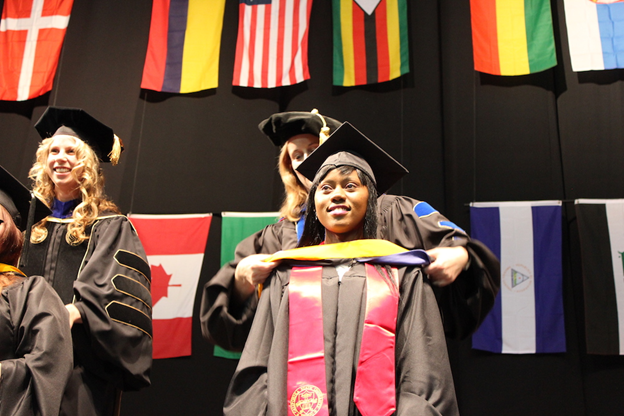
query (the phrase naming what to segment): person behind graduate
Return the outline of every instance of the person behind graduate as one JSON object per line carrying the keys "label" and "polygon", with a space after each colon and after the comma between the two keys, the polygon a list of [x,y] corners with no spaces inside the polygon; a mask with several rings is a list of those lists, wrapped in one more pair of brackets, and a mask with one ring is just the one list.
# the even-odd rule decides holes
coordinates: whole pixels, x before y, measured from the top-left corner
{"label": "person behind graduate", "polygon": [[[0,331],[2,335],[0,339],[0,416],[58,416],[63,389],[71,373],[73,362],[68,312],[55,292],[42,276],[28,276],[18,268],[18,260],[22,252],[24,237],[22,231],[30,229],[27,224],[31,210],[35,221],[43,218],[49,211],[45,205],[31,195],[30,191],[0,165]],[[22,263],[27,261],[27,253],[21,259]]]}
{"label": "person behind graduate", "polygon": [[[303,229],[302,209],[308,194],[310,181],[295,170],[341,123],[334,119],[313,112],[287,112],[274,114],[259,124],[259,129],[277,146],[281,146],[279,158],[279,171],[287,194],[280,210],[283,219],[279,222],[268,226],[244,240],[236,248],[234,260],[224,265],[204,287],[200,315],[203,337],[227,350],[240,351],[245,343],[257,304],[256,286],[262,283],[279,262],[264,262],[269,255],[281,250],[295,247]],[[435,261],[425,270],[436,287],[447,335],[456,338],[464,338],[476,330],[492,306],[499,287],[499,262],[490,250],[478,241],[470,239],[466,233],[426,203],[409,197],[384,194],[378,197],[379,237],[409,249],[425,249]]]}
{"label": "person behind graduate", "polygon": [[377,194],[385,191],[407,171],[402,166],[348,123],[344,123],[327,142],[299,166],[298,170],[313,181],[306,205],[304,230],[298,248],[277,253],[266,260],[282,260],[265,282],[252,326],[240,360],[229,387],[223,413],[228,416],[273,415],[339,415],[343,416],[434,415],[457,415],[458,411],[442,321],[431,283],[421,269],[430,262],[424,250],[408,251],[386,240],[377,240]]}
{"label": "person behind graduate", "polygon": [[137,390],[150,385],[150,372],[152,361],[152,339],[150,270],[143,247],[131,223],[104,193],[104,178],[99,162],[117,163],[123,148],[119,139],[110,128],[80,109],[48,107],[35,126],[42,138],[30,176],[34,183],[33,192],[52,209],[52,214],[35,225],[28,245],[30,258],[26,272],[43,275],[56,291],[68,310],[73,342],[74,368],[66,388],[61,407],[61,415],[118,415],[122,391]]}

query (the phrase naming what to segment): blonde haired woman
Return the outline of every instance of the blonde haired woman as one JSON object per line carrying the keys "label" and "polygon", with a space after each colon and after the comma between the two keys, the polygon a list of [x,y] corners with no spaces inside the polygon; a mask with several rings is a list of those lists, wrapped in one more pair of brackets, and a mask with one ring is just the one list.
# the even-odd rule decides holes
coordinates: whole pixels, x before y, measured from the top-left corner
{"label": "blonde haired woman", "polygon": [[309,180],[297,172],[296,168],[318,147],[321,141],[326,139],[329,135],[339,127],[341,123],[332,118],[320,115],[317,110],[310,112],[291,112],[274,114],[259,124],[259,129],[268,136],[275,145],[281,148],[278,160],[278,168],[285,190],[285,197],[280,210],[281,217],[296,223],[302,215],[301,209],[306,201],[311,184]]}
{"label": "blonde haired woman", "polygon": [[[98,157],[90,146],[82,140],[77,140],[71,135],[57,135],[45,139],[41,142],[36,153],[36,161],[30,171],[30,176],[33,181],[33,191],[36,196],[51,206],[69,202],[74,206],[71,215],[74,219],[68,226],[66,237],[68,244],[80,244],[88,238],[86,231],[87,227],[94,222],[100,212],[113,212],[120,215],[118,207],[104,195],[104,177],[100,172]],[[47,218],[34,226],[32,240],[37,243],[46,239]],[[66,209],[62,216],[67,217],[71,211]],[[67,158],[67,163],[60,162],[63,158]],[[50,163],[57,165],[50,168]]]}
{"label": "blonde haired woman", "polygon": [[23,230],[28,229],[27,220],[32,206],[36,221],[49,212],[39,201],[32,199],[30,191],[0,166],[0,292],[0,330],[2,334],[0,338],[0,416],[10,416],[58,416],[63,390],[72,370],[71,338],[67,311],[54,291],[41,276],[28,276],[17,267],[24,240]]}
{"label": "blonde haired woman", "polygon": [[[200,316],[202,331],[205,338],[226,350],[241,351],[248,335],[258,302],[257,285],[263,283],[279,262],[264,262],[271,253],[296,247],[304,228],[301,209],[310,188],[310,182],[295,169],[318,147],[320,142],[333,133],[341,124],[337,121],[313,111],[276,113],[260,123],[258,128],[277,146],[282,146],[279,161],[280,174],[286,189],[285,201],[280,210],[284,218],[242,241],[237,247],[234,261],[225,264],[204,287]],[[425,202],[408,197],[384,194],[377,198],[378,237],[408,249],[425,249],[434,261],[425,270],[437,290],[447,336],[462,339],[475,331],[493,304],[499,285],[499,261],[481,242],[470,239],[466,233]]]}
{"label": "blonde haired woman", "polygon": [[35,226],[30,240],[28,272],[45,276],[59,295],[69,312],[72,331],[75,362],[72,376],[66,388],[61,409],[62,415],[111,415],[118,411],[122,391],[139,389],[150,384],[152,341],[150,271],[142,245],[131,223],[104,194],[104,181],[99,161],[117,163],[122,149],[120,141],[111,129],[82,110],[49,107],[35,126],[42,138],[30,176],[34,183],[34,192],[50,206],[53,213]]}

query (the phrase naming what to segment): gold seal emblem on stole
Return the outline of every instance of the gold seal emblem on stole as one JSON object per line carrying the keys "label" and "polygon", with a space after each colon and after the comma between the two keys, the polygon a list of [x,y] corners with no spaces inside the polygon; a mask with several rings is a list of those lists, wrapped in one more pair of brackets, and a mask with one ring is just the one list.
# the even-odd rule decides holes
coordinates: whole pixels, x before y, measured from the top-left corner
{"label": "gold seal emblem on stole", "polygon": [[309,384],[298,387],[293,393],[290,399],[290,408],[293,415],[298,416],[314,416],[319,412],[323,404],[324,398],[323,394],[319,388]]}

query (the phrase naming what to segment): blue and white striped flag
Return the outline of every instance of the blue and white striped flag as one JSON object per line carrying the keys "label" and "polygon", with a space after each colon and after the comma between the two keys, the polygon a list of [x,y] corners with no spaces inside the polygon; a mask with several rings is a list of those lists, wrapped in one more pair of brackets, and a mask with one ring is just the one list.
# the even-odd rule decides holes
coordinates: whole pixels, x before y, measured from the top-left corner
{"label": "blue and white striped flag", "polygon": [[561,201],[527,201],[519,202],[471,203],[471,236],[487,245],[501,261],[501,287],[493,308],[473,337],[472,348],[499,353],[523,354],[532,353],[553,353],[566,352],[562,291],[562,256],[561,252],[562,228]]}
{"label": "blue and white striped flag", "polygon": [[572,0],[564,0],[565,15],[570,53],[572,70],[576,72],[594,70],[604,70],[620,68],[624,68],[624,44],[622,40],[624,36],[624,3],[620,1],[616,2],[610,1],[611,4],[596,4],[600,3],[608,3],[608,1]]}

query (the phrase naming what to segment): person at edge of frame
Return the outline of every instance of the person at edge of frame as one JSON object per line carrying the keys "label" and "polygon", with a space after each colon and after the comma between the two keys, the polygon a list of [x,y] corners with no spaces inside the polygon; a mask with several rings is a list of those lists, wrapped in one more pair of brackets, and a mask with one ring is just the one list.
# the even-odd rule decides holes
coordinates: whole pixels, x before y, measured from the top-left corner
{"label": "person at edge of frame", "polygon": [[0,416],[58,416],[64,387],[72,371],[73,359],[68,313],[58,296],[42,276],[28,276],[20,270],[27,262],[27,253],[22,252],[24,239],[33,223],[49,214],[49,209],[12,175],[0,165],[0,291],[0,325],[2,336],[0,340]]}

